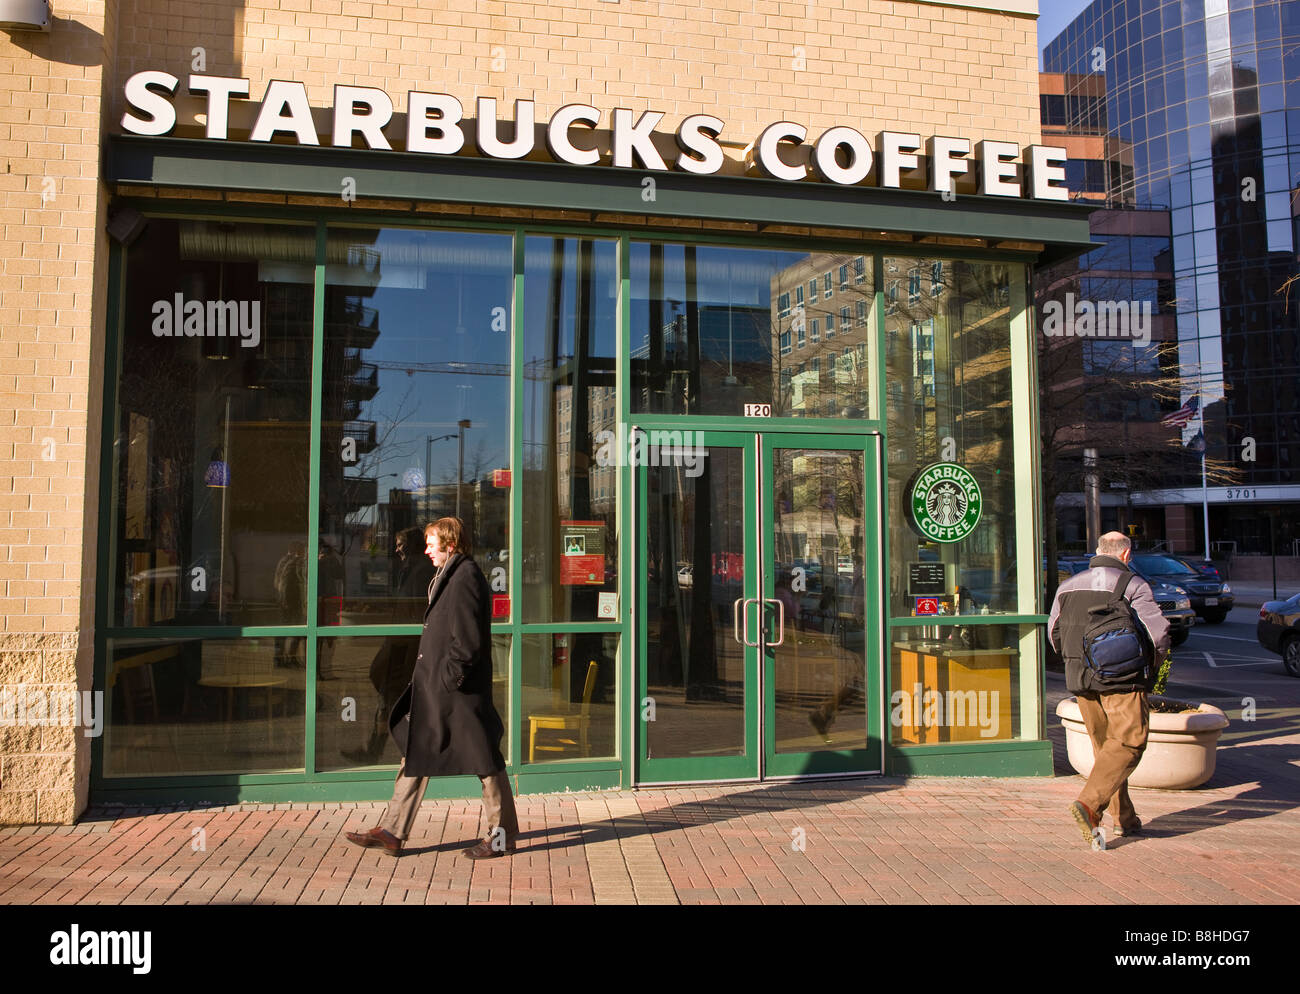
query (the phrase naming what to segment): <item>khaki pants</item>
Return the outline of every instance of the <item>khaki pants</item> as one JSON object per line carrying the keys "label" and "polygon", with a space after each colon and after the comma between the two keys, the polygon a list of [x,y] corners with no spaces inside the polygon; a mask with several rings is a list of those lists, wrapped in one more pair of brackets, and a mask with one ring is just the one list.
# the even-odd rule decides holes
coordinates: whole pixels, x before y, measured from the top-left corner
{"label": "khaki pants", "polygon": [[[512,848],[519,831],[518,823],[508,776],[504,770],[482,778],[484,838],[490,840],[495,829],[499,827],[504,831],[506,845]],[[407,840],[413,825],[429,779],[406,776],[404,758],[396,780],[393,796],[379,825],[401,841]]]}
{"label": "khaki pants", "polygon": [[1149,711],[1145,693],[1139,692],[1092,694],[1079,693],[1077,699],[1083,720],[1093,744],[1094,765],[1078,800],[1100,816],[1107,809],[1116,824],[1125,829],[1135,828],[1141,825],[1128,793],[1127,779],[1136,767],[1145,749],[1149,730],[1148,717]]}

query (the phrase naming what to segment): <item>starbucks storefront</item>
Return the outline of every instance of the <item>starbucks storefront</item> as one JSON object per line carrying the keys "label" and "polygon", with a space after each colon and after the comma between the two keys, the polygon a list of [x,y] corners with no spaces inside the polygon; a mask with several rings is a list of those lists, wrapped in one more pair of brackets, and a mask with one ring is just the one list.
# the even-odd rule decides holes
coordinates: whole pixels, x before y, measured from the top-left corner
{"label": "starbucks storefront", "polygon": [[[518,792],[856,774],[1038,775],[1052,770],[1043,730],[1034,346],[1029,281],[1033,265],[1087,247],[1086,211],[1049,200],[783,182],[773,178],[656,174],[653,200],[625,169],[120,134],[109,141],[114,208],[136,219],[134,237],[112,249],[101,479],[95,686],[105,691],[106,730],[94,745],[91,800],[361,800],[387,797],[398,758],[382,720],[409,676],[428,567],[408,530],[445,514],[465,518],[492,591],[496,703],[509,729],[504,747]],[[476,781],[433,781],[429,796],[473,796]],[[339,176],[365,195],[339,201]]]}

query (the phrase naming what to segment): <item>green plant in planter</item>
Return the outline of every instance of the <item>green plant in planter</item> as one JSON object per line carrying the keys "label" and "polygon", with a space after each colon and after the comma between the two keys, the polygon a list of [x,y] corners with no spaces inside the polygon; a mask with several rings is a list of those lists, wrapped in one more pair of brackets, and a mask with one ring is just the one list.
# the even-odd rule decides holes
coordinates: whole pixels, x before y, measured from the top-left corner
{"label": "green plant in planter", "polygon": [[1158,670],[1154,684],[1150,693],[1156,695],[1163,696],[1165,693],[1169,676],[1173,663],[1173,659],[1172,652],[1167,652]]}
{"label": "green plant in planter", "polygon": [[[1175,714],[1195,712],[1199,710],[1199,705],[1178,700],[1163,699],[1149,702],[1151,712],[1166,714]],[[1158,670],[1150,695],[1163,698],[1166,691],[1168,679],[1173,663],[1172,652],[1167,653]]]}

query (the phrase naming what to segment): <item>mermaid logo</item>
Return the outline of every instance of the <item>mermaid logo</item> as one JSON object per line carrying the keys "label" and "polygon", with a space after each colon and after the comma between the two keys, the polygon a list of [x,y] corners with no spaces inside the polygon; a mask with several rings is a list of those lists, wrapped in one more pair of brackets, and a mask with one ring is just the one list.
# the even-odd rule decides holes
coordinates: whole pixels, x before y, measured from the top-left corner
{"label": "mermaid logo", "polygon": [[919,470],[908,489],[913,526],[919,534],[933,541],[948,543],[961,541],[972,533],[979,521],[982,511],[982,493],[973,475],[963,467],[954,463],[937,463]]}

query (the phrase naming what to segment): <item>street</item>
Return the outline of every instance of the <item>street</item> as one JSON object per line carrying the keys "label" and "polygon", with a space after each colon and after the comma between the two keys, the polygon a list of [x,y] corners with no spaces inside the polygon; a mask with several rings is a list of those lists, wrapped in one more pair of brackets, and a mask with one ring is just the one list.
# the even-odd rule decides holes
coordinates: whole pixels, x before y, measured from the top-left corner
{"label": "street", "polygon": [[1232,719],[1239,718],[1245,698],[1253,699],[1257,707],[1285,709],[1300,707],[1300,680],[1286,675],[1280,656],[1263,648],[1255,638],[1259,609],[1257,605],[1238,603],[1223,623],[1216,625],[1206,624],[1199,618],[1186,643],[1174,650],[1174,665],[1168,682],[1168,696],[1205,700],[1223,709]]}

